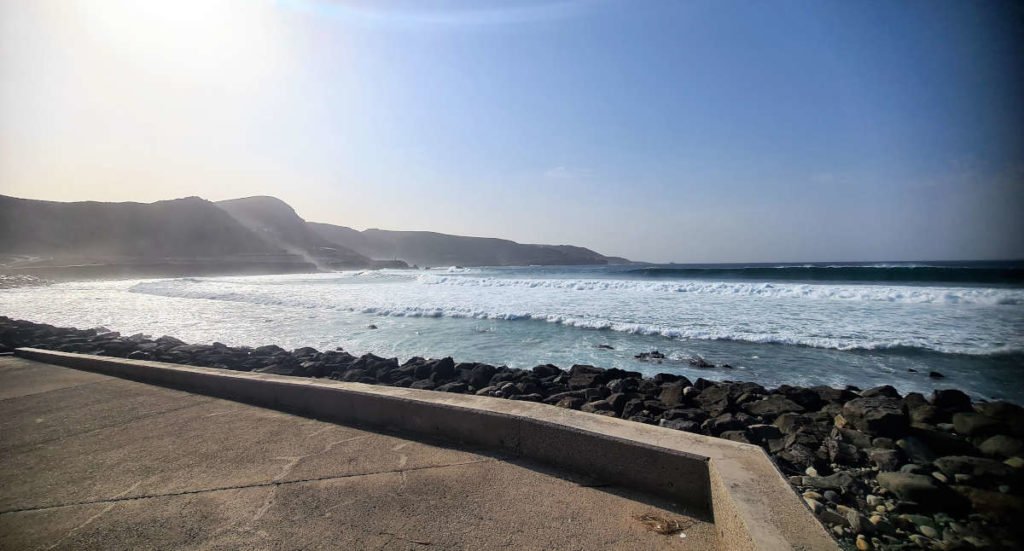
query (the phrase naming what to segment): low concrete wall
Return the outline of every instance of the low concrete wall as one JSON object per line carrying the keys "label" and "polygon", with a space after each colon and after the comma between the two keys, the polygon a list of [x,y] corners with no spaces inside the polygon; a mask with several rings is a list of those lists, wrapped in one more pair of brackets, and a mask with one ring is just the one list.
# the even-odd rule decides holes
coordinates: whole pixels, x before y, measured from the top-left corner
{"label": "low concrete wall", "polygon": [[610,483],[669,498],[689,513],[714,519],[725,549],[839,549],[759,447],[529,402],[316,379],[311,379],[22,348],[15,353],[29,359],[250,403],[318,418],[365,425],[495,449],[576,472]]}

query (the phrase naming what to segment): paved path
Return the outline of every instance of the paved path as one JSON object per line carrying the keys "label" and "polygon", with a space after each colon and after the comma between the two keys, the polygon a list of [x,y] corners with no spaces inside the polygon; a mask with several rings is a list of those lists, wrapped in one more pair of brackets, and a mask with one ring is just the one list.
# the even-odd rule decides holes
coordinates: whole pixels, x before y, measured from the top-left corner
{"label": "paved path", "polygon": [[[603,549],[715,549],[714,526],[675,512],[668,504],[616,488],[600,488],[563,473],[478,450],[457,449],[314,420],[242,404],[5,356],[0,357],[0,549]],[[685,537],[660,535],[646,529],[635,517],[649,512],[685,524]]]}

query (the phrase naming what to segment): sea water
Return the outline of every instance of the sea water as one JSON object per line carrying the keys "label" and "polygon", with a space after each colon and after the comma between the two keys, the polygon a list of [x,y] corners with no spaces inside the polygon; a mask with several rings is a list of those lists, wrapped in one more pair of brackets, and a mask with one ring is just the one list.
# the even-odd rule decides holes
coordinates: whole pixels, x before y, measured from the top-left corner
{"label": "sea water", "polygon": [[[771,386],[783,384],[869,387],[888,383],[905,392],[955,386],[980,398],[1024,401],[1024,272],[1017,263],[937,265],[881,264],[812,265],[544,267],[358,271],[321,274],[74,282],[0,291],[0,315],[79,328],[102,326],[126,334],[172,335],[189,342],[255,346],[274,343],[287,348],[308,346],[405,359],[412,356],[444,357],[524,368],[550,363],[566,368],[578,363],[635,370],[648,374],[667,372],[711,379],[748,380]],[[656,349],[668,357],[660,363],[642,362],[634,356]],[[690,364],[691,358],[732,367],[700,368]],[[945,375],[940,380],[928,376],[931,370]]]}

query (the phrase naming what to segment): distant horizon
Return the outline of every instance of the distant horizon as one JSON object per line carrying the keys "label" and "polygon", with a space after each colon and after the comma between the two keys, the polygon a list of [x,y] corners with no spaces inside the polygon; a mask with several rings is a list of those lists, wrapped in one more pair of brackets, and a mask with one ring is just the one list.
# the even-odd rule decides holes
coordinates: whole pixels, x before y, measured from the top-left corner
{"label": "distant horizon", "polygon": [[347,0],[41,0],[0,3],[0,193],[49,200],[150,201],[183,194],[218,200],[255,195],[279,196],[307,218],[357,228],[425,228],[441,233],[502,238],[524,243],[572,243],[608,255],[657,262],[788,262],[776,259],[891,258],[1024,258],[1024,96],[1022,8],[1010,0],[970,3],[953,0],[876,4],[833,1],[759,4],[739,1],[636,3],[619,0],[523,0],[512,5],[498,0],[404,0],[371,4]]}

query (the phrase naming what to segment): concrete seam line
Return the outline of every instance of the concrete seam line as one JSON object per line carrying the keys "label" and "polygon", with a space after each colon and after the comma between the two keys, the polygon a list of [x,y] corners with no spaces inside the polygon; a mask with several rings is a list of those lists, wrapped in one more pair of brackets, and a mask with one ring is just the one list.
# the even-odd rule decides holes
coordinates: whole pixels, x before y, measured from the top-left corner
{"label": "concrete seam line", "polygon": [[226,491],[280,486],[366,477],[457,467],[498,461],[497,459],[490,458],[485,459],[438,465],[431,465],[401,469],[396,469],[344,475],[337,475],[291,480],[272,481],[245,485],[228,486],[137,496],[128,496],[33,507],[27,507],[0,511],[1,515],[50,510],[87,505],[107,504],[138,500],[184,496]]}

